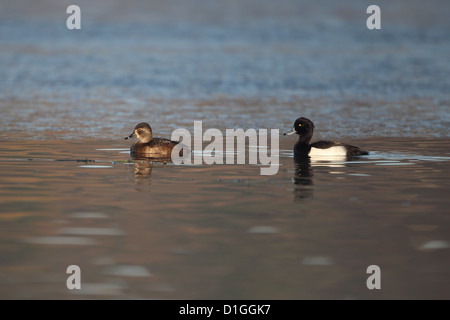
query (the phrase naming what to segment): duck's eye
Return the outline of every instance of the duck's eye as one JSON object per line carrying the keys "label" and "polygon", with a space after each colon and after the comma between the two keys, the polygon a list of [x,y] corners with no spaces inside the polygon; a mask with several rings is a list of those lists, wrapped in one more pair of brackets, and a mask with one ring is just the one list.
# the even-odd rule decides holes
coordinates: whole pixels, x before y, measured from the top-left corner
{"label": "duck's eye", "polygon": [[303,125],[301,123],[297,125],[300,127]]}

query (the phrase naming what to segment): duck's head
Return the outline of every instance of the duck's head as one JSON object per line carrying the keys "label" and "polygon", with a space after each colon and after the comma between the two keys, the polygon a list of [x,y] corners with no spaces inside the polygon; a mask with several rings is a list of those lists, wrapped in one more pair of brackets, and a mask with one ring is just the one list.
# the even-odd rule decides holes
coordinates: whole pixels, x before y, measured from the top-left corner
{"label": "duck's head", "polygon": [[146,143],[152,140],[152,130],[149,124],[143,122],[136,125],[132,134],[127,137],[125,137],[125,141],[126,140],[130,138],[137,137],[142,143]]}
{"label": "duck's head", "polygon": [[294,125],[291,131],[284,133],[284,135],[288,135],[297,134],[299,135],[299,142],[302,142],[309,143],[313,135],[314,130],[314,126],[313,122],[306,118],[302,117],[299,118],[294,121]]}

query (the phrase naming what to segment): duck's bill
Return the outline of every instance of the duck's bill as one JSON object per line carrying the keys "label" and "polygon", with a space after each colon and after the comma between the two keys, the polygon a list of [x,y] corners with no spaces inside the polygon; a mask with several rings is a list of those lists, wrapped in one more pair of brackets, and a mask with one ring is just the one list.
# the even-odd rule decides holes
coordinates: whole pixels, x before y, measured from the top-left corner
{"label": "duck's bill", "polygon": [[126,137],[125,136],[125,140],[130,139],[134,137],[135,137],[135,133],[133,132],[132,134]]}
{"label": "duck's bill", "polygon": [[284,133],[283,135],[291,135],[296,133],[295,128],[292,128],[292,130]]}

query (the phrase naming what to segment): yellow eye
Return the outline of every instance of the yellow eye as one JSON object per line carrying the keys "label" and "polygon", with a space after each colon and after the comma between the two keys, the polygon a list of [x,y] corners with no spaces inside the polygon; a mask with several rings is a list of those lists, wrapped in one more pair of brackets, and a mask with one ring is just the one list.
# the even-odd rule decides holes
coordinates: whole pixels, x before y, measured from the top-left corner
{"label": "yellow eye", "polygon": [[298,124],[299,127],[303,126],[301,125],[303,124]]}

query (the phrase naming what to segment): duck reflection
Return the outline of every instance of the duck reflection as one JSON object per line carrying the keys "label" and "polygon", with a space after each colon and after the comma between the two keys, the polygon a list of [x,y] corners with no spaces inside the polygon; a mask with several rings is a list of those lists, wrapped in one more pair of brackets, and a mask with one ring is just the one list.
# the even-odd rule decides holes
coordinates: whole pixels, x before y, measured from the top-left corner
{"label": "duck reflection", "polygon": [[361,158],[357,156],[341,156],[326,160],[319,160],[295,153],[294,154],[294,163],[295,171],[294,176],[292,179],[293,183],[298,186],[295,190],[295,199],[302,199],[310,197],[313,195],[313,168],[342,168],[347,166],[353,161],[361,161]]}
{"label": "duck reflection", "polygon": [[299,200],[311,197],[313,196],[313,171],[311,165],[311,161],[308,157],[304,157],[294,156],[294,176],[291,181],[297,186],[294,191],[295,200]]}
{"label": "duck reflection", "polygon": [[134,162],[134,176],[136,180],[136,181],[144,179],[150,179],[153,166],[153,164],[149,161],[138,161]]}
{"label": "duck reflection", "polygon": [[151,182],[151,176],[153,165],[151,161],[140,160],[138,161],[134,161],[133,165],[132,170],[134,177],[135,190],[139,192],[150,192]]}
{"label": "duck reflection", "polygon": [[[151,183],[151,176],[153,167],[157,163],[165,164],[171,161],[170,158],[154,158],[138,156],[133,156],[132,154],[131,158],[134,164],[133,169],[134,179],[136,185],[145,186],[145,185],[149,186]],[[138,191],[145,191],[146,189],[139,188]]]}

